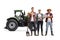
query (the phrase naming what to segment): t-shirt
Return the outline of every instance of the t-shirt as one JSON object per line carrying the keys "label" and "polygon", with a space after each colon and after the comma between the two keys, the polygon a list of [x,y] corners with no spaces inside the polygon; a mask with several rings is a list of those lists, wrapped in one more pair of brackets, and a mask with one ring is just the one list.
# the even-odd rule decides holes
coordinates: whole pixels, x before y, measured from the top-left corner
{"label": "t-shirt", "polygon": [[[51,22],[51,18],[48,18],[48,22]],[[47,15],[50,16],[50,14]]]}
{"label": "t-shirt", "polygon": [[43,19],[41,18],[43,18],[41,13],[38,13],[38,21],[42,21]]}
{"label": "t-shirt", "polygon": [[[51,17],[50,19],[49,17],[47,22],[51,22]],[[46,15],[49,16],[50,16],[50,14]]]}
{"label": "t-shirt", "polygon": [[34,21],[33,14],[34,16],[34,13],[30,14],[33,15],[31,17],[31,21]]}

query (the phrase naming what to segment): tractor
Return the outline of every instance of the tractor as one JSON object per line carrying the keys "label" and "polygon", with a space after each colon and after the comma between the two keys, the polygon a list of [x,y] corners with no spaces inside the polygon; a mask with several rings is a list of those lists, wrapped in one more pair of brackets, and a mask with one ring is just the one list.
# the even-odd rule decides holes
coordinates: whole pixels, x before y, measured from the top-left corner
{"label": "tractor", "polygon": [[[27,22],[28,17],[26,16],[25,15],[25,11],[21,10],[14,10],[14,17],[11,17],[7,19],[6,27],[4,27],[10,31],[14,31],[19,27],[24,27],[28,25],[28,20]],[[17,15],[18,14],[20,15]]]}

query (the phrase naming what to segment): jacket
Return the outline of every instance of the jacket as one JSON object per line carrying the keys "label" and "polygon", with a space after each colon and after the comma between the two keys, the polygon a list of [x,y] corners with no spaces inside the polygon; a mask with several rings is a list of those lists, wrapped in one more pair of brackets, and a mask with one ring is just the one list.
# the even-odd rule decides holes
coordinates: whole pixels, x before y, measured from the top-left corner
{"label": "jacket", "polygon": [[[48,18],[46,18],[45,21],[46,23],[48,20]],[[50,12],[50,16],[53,16],[52,12],[51,14]],[[50,20],[51,18],[51,23],[53,21],[51,17]],[[48,15],[48,13],[45,14]]]}

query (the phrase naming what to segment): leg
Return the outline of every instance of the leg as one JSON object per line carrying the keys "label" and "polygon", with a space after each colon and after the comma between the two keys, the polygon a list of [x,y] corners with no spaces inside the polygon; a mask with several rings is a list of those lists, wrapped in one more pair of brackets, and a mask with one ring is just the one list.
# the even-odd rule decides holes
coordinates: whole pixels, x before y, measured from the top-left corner
{"label": "leg", "polygon": [[47,35],[48,27],[49,23],[47,21],[46,24],[46,32],[45,37]]}
{"label": "leg", "polygon": [[41,34],[43,37],[43,21],[41,21]]}
{"label": "leg", "polygon": [[36,35],[36,28],[35,23],[33,23],[34,31],[34,35]]}
{"label": "leg", "polygon": [[31,33],[31,37],[32,35],[32,30],[33,24],[32,26],[33,23],[31,21],[29,26]]}
{"label": "leg", "polygon": [[51,35],[53,35],[52,24],[50,21],[50,25]]}
{"label": "leg", "polygon": [[39,36],[39,21],[37,24],[37,30]]}

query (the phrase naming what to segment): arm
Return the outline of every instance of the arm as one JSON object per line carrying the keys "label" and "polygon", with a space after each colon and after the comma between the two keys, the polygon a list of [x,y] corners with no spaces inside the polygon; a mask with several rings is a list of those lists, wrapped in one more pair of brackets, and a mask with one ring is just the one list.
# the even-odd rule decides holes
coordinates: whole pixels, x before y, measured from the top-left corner
{"label": "arm", "polygon": [[43,20],[45,17],[45,15],[43,13],[42,16]]}
{"label": "arm", "polygon": [[28,15],[28,19],[30,17],[30,13],[28,13],[27,17]]}
{"label": "arm", "polygon": [[46,14],[45,13],[45,18],[53,18],[53,14],[50,15],[52,16],[49,16]]}
{"label": "arm", "polygon": [[52,16],[48,16],[48,18],[53,18],[53,14],[50,15]]}
{"label": "arm", "polygon": [[48,16],[48,18],[53,18],[53,16]]}

